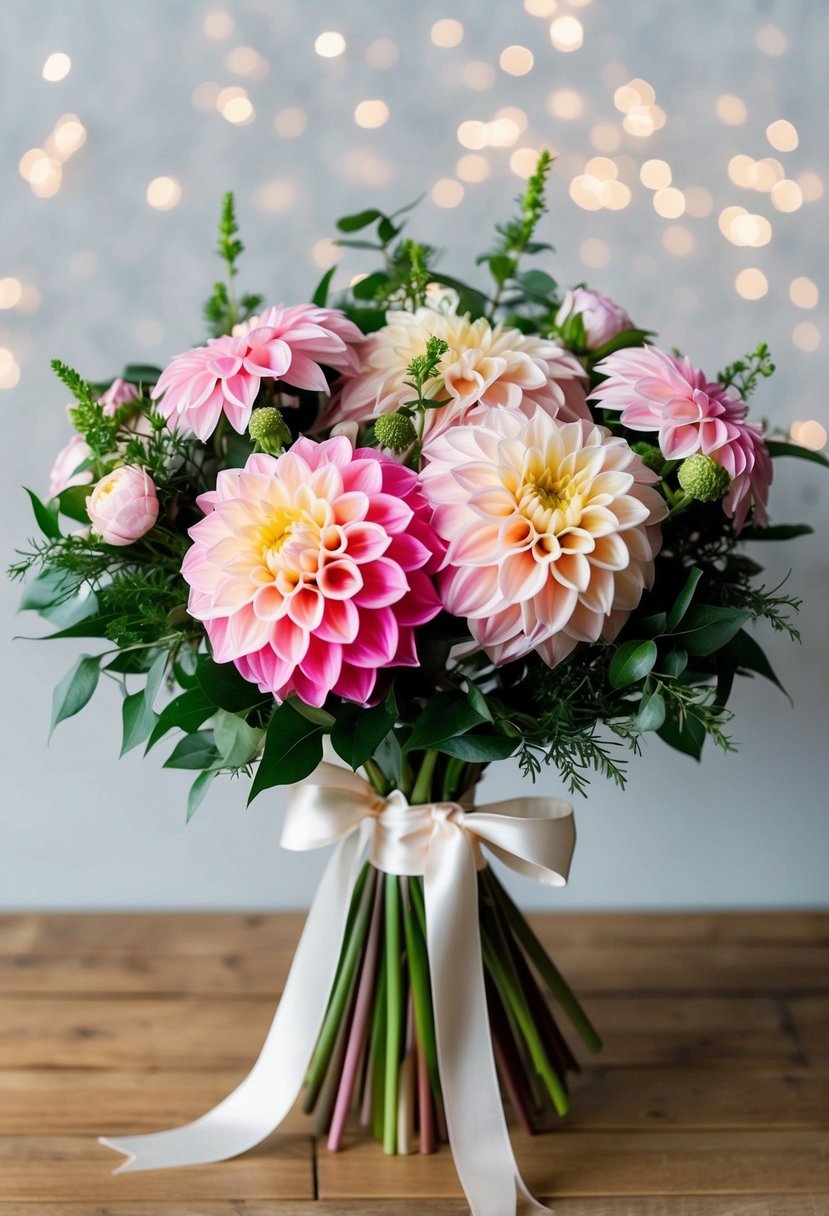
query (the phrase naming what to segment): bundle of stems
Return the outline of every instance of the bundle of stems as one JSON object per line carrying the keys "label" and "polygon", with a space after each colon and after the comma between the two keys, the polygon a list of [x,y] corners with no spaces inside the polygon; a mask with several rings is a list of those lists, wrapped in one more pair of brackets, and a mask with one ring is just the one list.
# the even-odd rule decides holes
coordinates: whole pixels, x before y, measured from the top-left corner
{"label": "bundle of stems", "polygon": [[[430,1153],[447,1138],[437,1057],[426,936],[426,916],[422,879],[383,874],[367,862],[360,873],[351,902],[338,968],[324,1021],[306,1079],[304,1110],[315,1115],[315,1133],[325,1137],[332,1152],[341,1149],[350,1113],[381,1142],[387,1154]],[[488,1008],[496,1067],[504,1094],[520,1127],[532,1135],[551,1112],[561,1116],[568,1111],[567,1074],[579,1066],[558,1025],[554,1008],[567,1017],[590,1052],[602,1045],[592,1025],[527,921],[488,865],[478,873],[479,914]],[[410,800],[426,801],[430,791],[417,793],[418,780]],[[435,762],[426,760],[431,788]]]}

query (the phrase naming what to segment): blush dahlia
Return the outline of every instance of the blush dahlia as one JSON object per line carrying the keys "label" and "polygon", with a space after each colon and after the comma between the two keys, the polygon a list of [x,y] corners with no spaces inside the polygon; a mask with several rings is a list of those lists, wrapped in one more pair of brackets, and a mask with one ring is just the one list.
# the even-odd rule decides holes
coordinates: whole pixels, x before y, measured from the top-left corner
{"label": "blush dahlia", "polygon": [[371,449],[355,449],[345,436],[318,443],[302,438],[281,456],[251,455],[243,469],[220,471],[216,489],[197,500],[206,517],[189,530],[193,542],[181,569],[190,587],[189,612],[204,623],[217,663],[233,661],[243,676],[281,701],[293,691],[307,704],[321,707],[330,691],[361,704],[370,700],[381,668],[418,665],[413,628],[433,618],[441,608],[431,576],[441,564],[445,549],[429,524],[429,509],[418,488],[416,474]]}

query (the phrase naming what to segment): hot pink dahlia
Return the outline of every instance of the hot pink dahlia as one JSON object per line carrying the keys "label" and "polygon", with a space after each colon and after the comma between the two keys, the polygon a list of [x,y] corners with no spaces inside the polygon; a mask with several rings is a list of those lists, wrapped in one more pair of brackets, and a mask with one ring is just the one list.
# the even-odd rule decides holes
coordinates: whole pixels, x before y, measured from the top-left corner
{"label": "hot pink dahlia", "polygon": [[159,401],[158,410],[166,417],[206,442],[223,414],[240,434],[245,430],[263,379],[279,380],[296,388],[329,392],[323,365],[339,371],[353,370],[356,364],[351,345],[363,339],[359,330],[340,312],[308,305],[274,307],[236,329],[233,334],[209,340],[207,344],[174,357],[153,389],[152,397]]}
{"label": "hot pink dahlia", "polygon": [[206,516],[189,531],[193,541],[181,569],[190,587],[189,612],[204,623],[218,663],[233,661],[243,676],[282,700],[294,691],[308,705],[321,706],[330,691],[361,704],[370,700],[381,668],[418,665],[413,628],[433,618],[441,608],[431,576],[441,564],[444,548],[429,524],[429,510],[412,471],[370,449],[355,449],[345,436],[316,443],[303,437],[279,457],[251,455],[244,468],[220,471],[216,488],[197,500]]}
{"label": "hot pink dahlia", "polygon": [[621,422],[634,431],[657,431],[660,449],[667,459],[684,459],[698,452],[711,456],[727,470],[733,481],[724,501],[725,512],[734,518],[735,530],[741,530],[753,501],[756,521],[763,527],[767,521],[766,507],[773,469],[760,427],[746,422],[747,407],[741,398],[718,383],[712,382],[685,357],[680,359],[652,347],[625,349],[610,356],[596,366],[607,378],[592,393],[592,399],[604,408],[621,410]]}
{"label": "hot pink dahlia", "polygon": [[613,638],[654,578],[654,557],[661,542],[659,522],[666,514],[665,501],[650,485],[657,480],[623,439],[611,436],[606,429],[583,421],[561,424],[539,409],[531,419],[505,410],[482,410],[471,425],[452,428],[431,445],[430,462],[421,475],[425,495],[434,508],[433,527],[449,544],[439,587],[444,606],[454,615],[467,618],[472,636],[497,665],[536,651],[549,666],[555,666],[580,643]]}

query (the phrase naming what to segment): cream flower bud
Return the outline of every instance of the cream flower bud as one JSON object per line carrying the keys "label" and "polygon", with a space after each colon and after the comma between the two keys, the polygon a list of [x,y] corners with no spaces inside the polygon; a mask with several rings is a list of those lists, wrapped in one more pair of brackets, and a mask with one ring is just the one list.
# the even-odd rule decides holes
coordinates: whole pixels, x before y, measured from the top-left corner
{"label": "cream flower bud", "polygon": [[145,470],[137,466],[125,465],[117,468],[99,481],[87,500],[86,506],[92,525],[92,529],[105,543],[115,546],[123,546],[133,543],[152,529],[158,517],[159,507],[154,481]]}

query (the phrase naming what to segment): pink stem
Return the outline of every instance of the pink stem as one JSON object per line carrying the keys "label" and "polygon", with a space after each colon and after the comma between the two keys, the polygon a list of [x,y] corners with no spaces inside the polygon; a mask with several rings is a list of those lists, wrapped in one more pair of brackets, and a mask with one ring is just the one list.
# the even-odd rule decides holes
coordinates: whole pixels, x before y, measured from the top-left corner
{"label": "pink stem", "polygon": [[442,1100],[436,1100],[436,1123],[439,1141],[445,1143],[449,1143],[449,1137]]}
{"label": "pink stem", "polygon": [[380,931],[380,916],[383,886],[378,883],[351,1027],[342,1073],[329,1132],[328,1149],[334,1153],[340,1149],[356,1079],[373,1000]]}
{"label": "pink stem", "polygon": [[418,1090],[420,1137],[420,1154],[432,1154],[435,1150],[435,1134],[431,1088],[424,1052],[418,1042],[417,1050]]}

